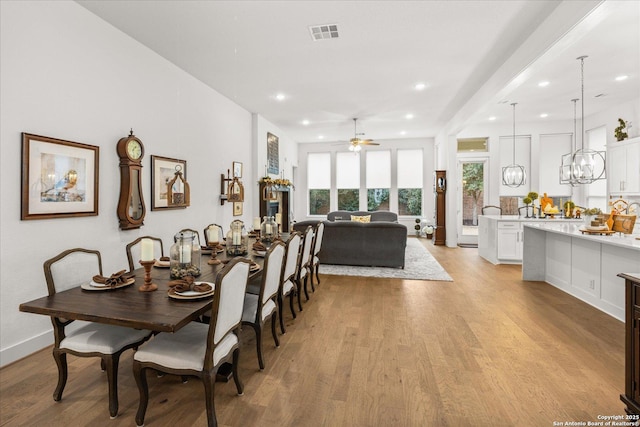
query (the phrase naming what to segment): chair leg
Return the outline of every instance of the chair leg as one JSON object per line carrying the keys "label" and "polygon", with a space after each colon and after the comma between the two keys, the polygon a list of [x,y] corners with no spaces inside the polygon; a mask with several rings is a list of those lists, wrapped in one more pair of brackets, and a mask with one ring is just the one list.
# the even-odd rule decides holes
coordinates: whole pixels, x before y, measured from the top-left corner
{"label": "chair leg", "polygon": [[207,414],[208,427],[217,427],[217,420],[215,412],[214,396],[215,380],[215,373],[209,373],[211,372],[205,374],[203,378],[202,378],[205,391],[206,410]]}
{"label": "chair leg", "polygon": [[315,287],[313,279],[313,275],[314,265],[312,265],[308,268],[309,274],[309,281],[311,285],[312,291],[313,292],[315,292]]}
{"label": "chair leg", "polygon": [[262,352],[262,329],[260,325],[254,324],[252,324],[256,334],[256,343],[257,353],[259,365],[260,370],[264,370],[264,362]]}
{"label": "chair leg", "polygon": [[283,319],[283,300],[281,295],[278,295],[278,312],[279,316],[281,333],[285,335],[286,332]]}
{"label": "chair leg", "polygon": [[238,375],[239,353],[239,348],[236,348],[233,353],[233,359],[232,363],[233,363],[232,369],[234,381],[235,382],[238,393],[238,395],[243,395],[243,385]]}
{"label": "chair leg", "polygon": [[320,284],[319,271],[319,264],[317,263],[315,264],[314,265],[315,273],[318,285]]}
{"label": "chair leg", "polygon": [[109,391],[109,411],[111,419],[117,418],[118,412],[118,396],[117,383],[118,369],[120,353],[114,353],[116,354],[102,356],[102,358],[106,367]]}
{"label": "chair leg", "polygon": [[294,308],[294,291],[292,290],[289,295],[290,308],[292,315],[292,316],[295,320],[296,317],[296,314]]}
{"label": "chair leg", "polygon": [[299,311],[303,311],[302,305],[301,303],[302,283],[299,278],[296,281],[296,285],[297,289],[296,292],[299,309]]}
{"label": "chair leg", "polygon": [[309,274],[306,274],[304,278],[304,290],[305,296],[307,301],[309,301],[308,284]]}
{"label": "chair leg", "polygon": [[104,359],[101,358],[100,364],[101,366],[101,371],[104,372],[106,371],[106,365]]}
{"label": "chair leg", "polygon": [[276,330],[276,317],[277,313],[278,312],[274,311],[271,317],[272,317],[271,325],[272,333],[276,347],[279,347],[280,345]]}
{"label": "chair leg", "polygon": [[57,349],[53,349],[53,355],[54,359],[58,367],[58,382],[55,390],[53,394],[54,401],[60,401],[67,381],[68,370],[67,365],[67,357],[66,353]]}
{"label": "chair leg", "polygon": [[137,426],[143,426],[149,397],[148,389],[148,385],[146,375],[146,368],[141,368],[140,363],[134,360],[133,365],[133,372],[135,380],[139,390],[139,406],[135,418]]}

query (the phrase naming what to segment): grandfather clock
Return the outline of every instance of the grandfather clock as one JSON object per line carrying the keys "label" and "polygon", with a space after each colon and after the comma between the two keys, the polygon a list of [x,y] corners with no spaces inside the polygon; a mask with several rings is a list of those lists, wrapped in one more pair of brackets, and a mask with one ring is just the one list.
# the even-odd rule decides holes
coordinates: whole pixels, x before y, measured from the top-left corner
{"label": "grandfather clock", "polygon": [[434,184],[435,210],[434,217],[436,226],[434,232],[433,243],[436,245],[446,245],[446,220],[445,216],[446,198],[446,171],[442,170],[438,170],[434,172]]}

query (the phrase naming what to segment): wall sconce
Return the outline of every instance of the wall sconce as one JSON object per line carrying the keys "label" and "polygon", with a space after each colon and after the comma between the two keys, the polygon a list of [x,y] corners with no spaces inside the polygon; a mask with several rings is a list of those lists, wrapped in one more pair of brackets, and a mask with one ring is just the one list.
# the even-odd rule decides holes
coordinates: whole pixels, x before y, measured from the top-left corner
{"label": "wall sconce", "polygon": [[244,202],[244,187],[242,183],[238,177],[230,178],[230,169],[227,172],[227,177],[223,174],[221,174],[221,193],[220,197],[221,205],[224,205],[224,201],[233,202]]}
{"label": "wall sconce", "polygon": [[176,165],[175,170],[176,170],[174,178],[167,183],[167,205],[173,207],[186,207],[190,206],[190,187],[188,183],[184,178],[182,172],[182,165]]}

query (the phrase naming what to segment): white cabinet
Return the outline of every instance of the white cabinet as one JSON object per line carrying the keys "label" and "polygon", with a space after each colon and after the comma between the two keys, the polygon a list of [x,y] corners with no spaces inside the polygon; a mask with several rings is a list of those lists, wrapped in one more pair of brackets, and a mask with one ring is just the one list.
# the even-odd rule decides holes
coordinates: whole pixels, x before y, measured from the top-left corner
{"label": "white cabinet", "polygon": [[508,222],[498,221],[498,240],[497,244],[498,258],[502,260],[513,260],[522,261],[522,250],[523,246],[522,235],[522,228],[520,222]]}
{"label": "white cabinet", "polygon": [[607,146],[607,156],[608,160],[607,175],[609,194],[614,196],[619,195],[640,194],[640,137],[636,137],[625,141],[613,143]]}

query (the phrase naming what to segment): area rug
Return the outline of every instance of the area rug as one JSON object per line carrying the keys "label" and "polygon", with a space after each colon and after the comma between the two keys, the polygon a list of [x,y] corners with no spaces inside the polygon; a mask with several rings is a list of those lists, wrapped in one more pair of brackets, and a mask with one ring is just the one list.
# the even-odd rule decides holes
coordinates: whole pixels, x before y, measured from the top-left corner
{"label": "area rug", "polygon": [[405,257],[405,268],[371,267],[339,265],[321,264],[319,268],[319,274],[372,277],[395,278],[417,280],[448,281],[454,281],[444,269],[416,238],[408,238],[407,243]]}

